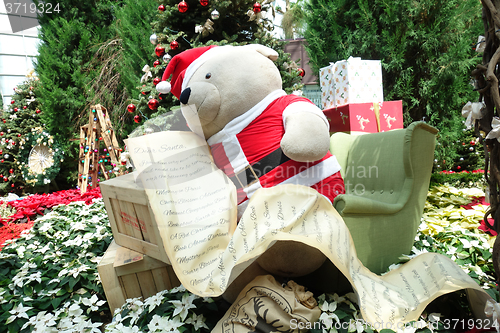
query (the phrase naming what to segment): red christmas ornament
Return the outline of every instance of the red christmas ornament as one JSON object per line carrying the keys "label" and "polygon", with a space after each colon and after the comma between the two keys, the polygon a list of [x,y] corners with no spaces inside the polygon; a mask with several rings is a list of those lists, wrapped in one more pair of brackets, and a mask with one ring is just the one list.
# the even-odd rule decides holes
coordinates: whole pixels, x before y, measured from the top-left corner
{"label": "red christmas ornament", "polygon": [[152,110],[156,110],[158,108],[159,104],[159,102],[155,99],[150,99],[148,103],[148,107]]}
{"label": "red christmas ornament", "polygon": [[14,173],[14,171],[15,170],[11,169],[10,168],[9,173],[13,174],[11,173]]}
{"label": "red christmas ornament", "polygon": [[178,8],[179,12],[184,13],[187,11],[189,6],[188,5],[185,1],[181,1],[178,5]]}
{"label": "red christmas ornament", "polygon": [[42,111],[38,109],[36,111],[37,115],[38,114]]}
{"label": "red christmas ornament", "polygon": [[16,102],[13,100],[11,100],[11,104],[14,104]]}
{"label": "red christmas ornament", "polygon": [[126,165],[126,161],[121,161],[122,166],[123,165]]}
{"label": "red christmas ornament", "polygon": [[305,70],[303,68],[299,68],[297,69],[298,71],[299,76],[304,77],[305,75]]}
{"label": "red christmas ornament", "polygon": [[159,65],[161,63],[157,60],[153,63],[154,67],[155,67]]}
{"label": "red christmas ornament", "polygon": [[9,180],[8,179],[7,177],[3,177],[3,179],[5,182]]}
{"label": "red christmas ornament", "polygon": [[174,40],[174,42],[173,40],[170,44],[170,48],[173,50],[175,50],[179,47],[179,43],[178,42]]}
{"label": "red christmas ornament", "polygon": [[21,137],[21,136],[20,132],[17,136],[20,137]]}
{"label": "red christmas ornament", "polygon": [[23,106],[23,109],[27,109],[27,106]]}
{"label": "red christmas ornament", "polygon": [[475,145],[477,143],[475,141],[471,141],[470,143],[471,145]]}
{"label": "red christmas ornament", "polygon": [[0,162],[3,163],[4,163],[4,159],[1,159]]}
{"label": "red christmas ornament", "polygon": [[163,5],[159,5],[158,10],[162,11],[163,13],[165,10],[165,6]]}
{"label": "red christmas ornament", "polygon": [[13,184],[11,184],[11,187],[15,187],[15,185]]}
{"label": "red christmas ornament", "polygon": [[0,132],[0,136],[3,136],[4,134],[4,132]]}
{"label": "red christmas ornament", "polygon": [[154,80],[153,78],[153,83],[155,86],[161,81],[160,78],[155,78]]}
{"label": "red christmas ornament", "polygon": [[155,52],[158,57],[162,57],[165,53],[165,48],[160,45],[159,45],[155,48]]}
{"label": "red christmas ornament", "polygon": [[127,111],[131,113],[134,113],[136,110],[136,106],[133,104],[129,104],[127,107]]}
{"label": "red christmas ornament", "polygon": [[14,112],[18,112],[18,108],[16,108],[18,107],[14,108]]}
{"label": "red christmas ornament", "polygon": [[257,13],[261,12],[262,8],[261,9],[261,4],[256,2],[253,6],[253,9],[254,13]]}
{"label": "red christmas ornament", "polygon": [[208,6],[209,2],[208,0],[200,0],[200,4],[204,7]]}
{"label": "red christmas ornament", "polygon": [[134,117],[134,121],[137,123],[140,123],[141,121],[141,117],[139,115],[135,115]]}

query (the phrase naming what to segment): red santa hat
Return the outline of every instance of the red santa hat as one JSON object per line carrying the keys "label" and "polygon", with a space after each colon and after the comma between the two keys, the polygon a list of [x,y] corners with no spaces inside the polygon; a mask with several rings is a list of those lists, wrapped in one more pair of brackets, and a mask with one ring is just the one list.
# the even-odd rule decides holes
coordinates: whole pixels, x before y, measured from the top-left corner
{"label": "red santa hat", "polygon": [[[171,92],[175,97],[179,98],[182,91],[185,87],[185,85],[194,73],[205,61],[219,53],[219,49],[223,49],[226,47],[217,47],[215,44],[210,46],[200,47],[186,50],[173,57],[167,66],[163,74],[161,82],[156,85],[157,91],[165,94]],[[172,74],[172,78],[169,83],[166,81]]]}

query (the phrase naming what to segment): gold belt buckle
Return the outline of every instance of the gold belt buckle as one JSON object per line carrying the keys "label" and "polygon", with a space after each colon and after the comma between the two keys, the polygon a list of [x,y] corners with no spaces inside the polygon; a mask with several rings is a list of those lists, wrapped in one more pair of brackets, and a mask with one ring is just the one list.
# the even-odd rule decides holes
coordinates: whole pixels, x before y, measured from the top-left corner
{"label": "gold belt buckle", "polygon": [[[242,188],[244,189],[250,186],[259,181],[259,177],[256,174],[254,170],[251,165],[247,165],[244,169],[237,173],[235,173],[235,176]],[[255,178],[254,180],[246,185],[245,184],[244,186],[239,177],[240,174],[244,173],[245,179],[246,177],[246,170],[249,169]]]}

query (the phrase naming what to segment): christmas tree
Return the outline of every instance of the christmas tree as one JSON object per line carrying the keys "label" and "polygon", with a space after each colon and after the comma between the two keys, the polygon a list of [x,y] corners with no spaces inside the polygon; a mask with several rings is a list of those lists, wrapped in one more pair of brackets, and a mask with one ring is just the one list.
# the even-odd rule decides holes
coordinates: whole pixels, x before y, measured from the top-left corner
{"label": "christmas tree", "polygon": [[122,117],[127,117],[129,121],[139,123],[153,116],[164,113],[179,105],[179,101],[171,94],[162,95],[157,92],[155,87],[160,81],[163,72],[170,59],[177,54],[187,49],[207,45],[241,45],[251,43],[259,43],[275,49],[280,55],[276,63],[282,75],[284,89],[289,93],[300,88],[300,69],[294,67],[289,55],[283,52],[284,43],[277,40],[269,34],[273,27],[269,14],[272,10],[269,0],[265,0],[261,2],[249,1],[193,0],[162,0],[157,8],[153,9],[156,13],[156,18],[152,24],[152,33],[150,37],[151,48],[156,60],[151,64],[143,64],[143,74],[139,88],[142,95],[132,101],[124,112]]}
{"label": "christmas tree", "polygon": [[470,72],[481,61],[474,49],[478,36],[483,33],[481,17],[481,3],[474,0],[457,0],[442,2],[434,0],[412,1],[382,1],[310,0],[305,8],[307,27],[304,34],[308,43],[306,48],[310,57],[310,66],[316,71],[332,62],[345,59],[351,56],[367,59],[380,59],[382,64],[384,95],[384,100],[402,100],[405,126],[414,121],[422,120],[439,129],[435,154],[436,162],[435,167],[439,170],[450,170],[460,162],[462,142],[470,142],[464,135],[463,119],[461,115],[461,108],[469,101],[474,101],[478,99],[479,94],[470,88]]}
{"label": "christmas tree", "polygon": [[0,130],[0,193],[4,194],[8,192],[21,193],[27,191],[31,191],[31,187],[38,185],[47,185],[59,171],[59,163],[62,158],[62,152],[54,146],[53,138],[47,133],[43,131],[41,120],[41,107],[37,97],[40,87],[38,78],[30,74],[26,81],[14,88],[14,93],[11,103],[0,119],[1,123]]}

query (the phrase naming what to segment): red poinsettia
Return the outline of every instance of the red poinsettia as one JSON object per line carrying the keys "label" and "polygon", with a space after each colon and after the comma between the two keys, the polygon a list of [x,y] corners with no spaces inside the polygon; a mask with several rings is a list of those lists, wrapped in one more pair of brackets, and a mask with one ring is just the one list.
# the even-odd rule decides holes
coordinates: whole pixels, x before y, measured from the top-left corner
{"label": "red poinsettia", "polygon": [[[0,229],[0,249],[2,248],[5,241],[11,239],[15,239],[20,237],[22,231],[29,229],[35,224],[30,218],[43,214],[45,210],[60,204],[67,204],[74,201],[83,201],[87,204],[91,203],[93,199],[101,197],[100,188],[95,188],[80,195],[80,191],[75,189],[60,191],[49,194],[35,194],[22,199],[7,202],[7,205],[15,208],[16,213],[8,217],[0,219],[0,221],[3,225]],[[0,206],[4,202],[0,201]]]}
{"label": "red poinsettia", "polygon": [[[497,232],[489,226],[493,226],[494,220],[493,218],[488,218],[487,221],[489,223],[485,223],[484,219],[480,221],[480,226],[477,228],[480,230],[491,235],[492,236],[496,236]],[[474,198],[472,202],[466,205],[461,205],[461,207],[468,210],[473,209],[472,207],[479,204],[484,205],[488,205],[490,204],[485,201],[485,197],[484,196],[482,197],[478,197]]]}
{"label": "red poinsettia", "polygon": [[[29,196],[20,200],[16,200],[7,202],[8,205],[15,209],[16,213],[8,217],[0,219],[0,223],[5,224],[9,223],[30,222],[32,217],[39,215],[42,215],[45,210],[60,204],[67,204],[74,201],[83,201],[87,204],[91,203],[92,199],[101,197],[100,188],[94,188],[82,194],[76,189],[59,191],[48,194],[37,194]],[[4,202],[0,201],[0,205]]]}
{"label": "red poinsettia", "polygon": [[33,226],[34,222],[31,222],[27,223],[18,223],[20,224],[14,223],[8,224],[2,227],[0,227],[0,249],[2,249],[4,245],[5,241],[9,240],[10,239],[15,239],[19,238],[22,232],[22,231],[30,229]]}

